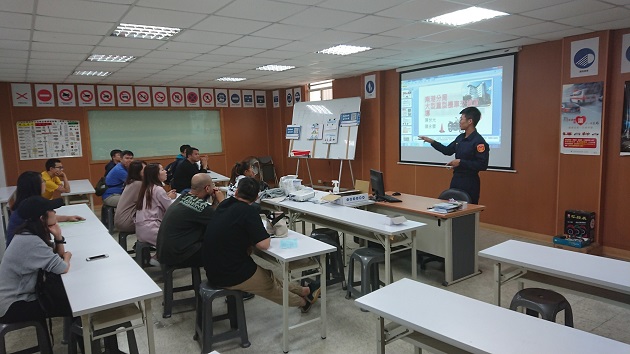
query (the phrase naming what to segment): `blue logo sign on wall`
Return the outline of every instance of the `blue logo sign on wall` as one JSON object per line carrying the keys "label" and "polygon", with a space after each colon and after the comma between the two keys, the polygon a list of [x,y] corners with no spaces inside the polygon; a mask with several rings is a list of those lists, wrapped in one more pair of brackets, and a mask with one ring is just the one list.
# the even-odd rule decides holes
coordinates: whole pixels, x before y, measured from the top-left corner
{"label": "blue logo sign on wall", "polygon": [[234,104],[238,104],[240,102],[240,98],[238,94],[232,94],[230,98],[232,103]]}
{"label": "blue logo sign on wall", "polygon": [[368,81],[365,88],[368,93],[373,93],[374,91],[375,86],[373,81]]}
{"label": "blue logo sign on wall", "polygon": [[248,103],[252,103],[253,101],[253,96],[251,95],[244,95],[244,102]]}
{"label": "blue logo sign on wall", "polygon": [[291,103],[292,101],[292,96],[289,92],[289,94],[287,94],[287,103]]}
{"label": "blue logo sign on wall", "polygon": [[573,59],[574,65],[581,69],[585,69],[591,66],[595,60],[595,55],[594,51],[589,48],[583,48],[577,51]]}
{"label": "blue logo sign on wall", "polygon": [[226,94],[221,92],[216,95],[216,100],[221,103],[225,103],[227,99],[227,98]]}
{"label": "blue logo sign on wall", "polygon": [[630,61],[630,47],[629,45],[625,52],[625,57],[627,61]]}
{"label": "blue logo sign on wall", "polygon": [[265,96],[261,95],[257,95],[256,98],[256,102],[260,104],[265,103]]}
{"label": "blue logo sign on wall", "polygon": [[298,102],[300,102],[301,98],[299,91],[298,93],[297,91],[294,95],[295,100],[296,104]]}
{"label": "blue logo sign on wall", "polygon": [[274,103],[278,103],[279,101],[279,96],[273,96],[273,101]]}

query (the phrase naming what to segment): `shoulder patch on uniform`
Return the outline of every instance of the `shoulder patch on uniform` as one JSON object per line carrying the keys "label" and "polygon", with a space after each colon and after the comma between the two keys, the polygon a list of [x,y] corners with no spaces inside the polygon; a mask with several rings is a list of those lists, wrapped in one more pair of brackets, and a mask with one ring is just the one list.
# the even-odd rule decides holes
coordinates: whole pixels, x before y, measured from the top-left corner
{"label": "shoulder patch on uniform", "polygon": [[481,153],[485,152],[485,145],[483,144],[478,144],[477,146],[477,150],[480,154]]}

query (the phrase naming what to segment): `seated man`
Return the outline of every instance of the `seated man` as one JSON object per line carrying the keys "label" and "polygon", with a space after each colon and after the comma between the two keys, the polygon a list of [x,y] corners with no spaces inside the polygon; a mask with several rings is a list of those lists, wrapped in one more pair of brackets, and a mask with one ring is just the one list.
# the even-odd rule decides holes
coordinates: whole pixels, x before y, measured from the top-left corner
{"label": "seated man", "polygon": [[107,175],[111,169],[121,162],[122,158],[121,153],[123,152],[122,151],[118,149],[113,149],[115,150],[111,150],[110,154],[111,160],[106,164],[105,169],[105,175],[103,176],[107,176]]}
{"label": "seated man", "polygon": [[[282,304],[282,280],[277,279],[272,272],[257,265],[250,255],[254,246],[264,250],[270,248],[270,238],[261,221],[260,214],[250,205],[258,198],[259,182],[252,177],[245,177],[240,181],[235,195],[222,202],[216,210],[206,229],[203,245],[203,254],[204,266],[208,282],[211,286],[254,293],[270,300],[278,304]],[[320,283],[314,282],[307,287],[302,287],[292,282],[283,286],[289,286],[289,306],[300,307],[303,313],[307,313],[320,294]]]}
{"label": "seated man", "polygon": [[47,169],[41,173],[43,179],[45,183],[45,189],[41,196],[48,199],[53,199],[54,193],[57,192],[62,193],[66,193],[70,192],[70,186],[66,174],[64,173],[63,166],[59,159],[50,159],[46,161],[45,168]]}
{"label": "seated man", "polygon": [[[185,149],[186,159],[179,163],[174,174],[173,180],[171,183],[171,187],[179,193],[183,193],[189,190],[191,186],[191,180],[194,175],[198,173],[206,173],[208,167],[207,156],[200,156],[198,148],[193,147],[189,147]],[[201,169],[197,166],[197,162],[201,162]]]}
{"label": "seated man", "polygon": [[[200,173],[193,176],[191,183],[191,189],[189,193],[181,196],[167,209],[160,226],[157,237],[157,254],[160,263],[170,265],[203,267],[202,251],[202,244],[207,225],[211,219],[217,206],[224,198],[223,194],[214,185],[210,176],[205,173]],[[207,202],[208,197],[212,197],[212,205]]]}
{"label": "seated man", "polygon": [[124,185],[128,175],[128,171],[129,166],[133,160],[134,154],[130,151],[126,150],[121,153],[122,159],[120,163],[116,164],[107,175],[105,181],[107,188],[105,192],[102,196],[104,205],[115,207],[117,206],[124,187]]}

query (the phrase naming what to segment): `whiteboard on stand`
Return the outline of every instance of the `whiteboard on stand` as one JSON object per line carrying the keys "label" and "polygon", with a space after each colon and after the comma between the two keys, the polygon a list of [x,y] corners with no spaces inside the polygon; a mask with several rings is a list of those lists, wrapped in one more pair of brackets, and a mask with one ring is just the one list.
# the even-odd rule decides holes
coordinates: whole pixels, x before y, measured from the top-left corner
{"label": "whiteboard on stand", "polygon": [[290,141],[288,156],[292,157],[296,156],[296,151],[309,152],[307,155],[311,158],[325,159],[354,160],[359,125],[337,127],[336,143],[326,143],[330,140],[330,130],[325,130],[328,122],[336,121],[338,125],[342,114],[360,114],[361,97],[354,97],[324,101],[302,102],[294,104],[292,124],[301,126],[301,133],[299,139],[294,139]]}

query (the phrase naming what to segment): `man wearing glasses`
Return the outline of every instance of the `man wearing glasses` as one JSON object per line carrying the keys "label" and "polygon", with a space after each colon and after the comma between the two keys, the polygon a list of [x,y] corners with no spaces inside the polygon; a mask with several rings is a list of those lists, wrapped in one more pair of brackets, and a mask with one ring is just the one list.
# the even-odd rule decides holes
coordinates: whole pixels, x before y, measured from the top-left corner
{"label": "man wearing glasses", "polygon": [[41,173],[43,179],[46,185],[45,190],[42,195],[45,198],[49,199],[53,199],[53,194],[57,191],[60,193],[66,193],[70,192],[70,185],[67,178],[66,174],[64,172],[63,165],[59,159],[50,159],[46,161],[45,168],[47,169]]}

